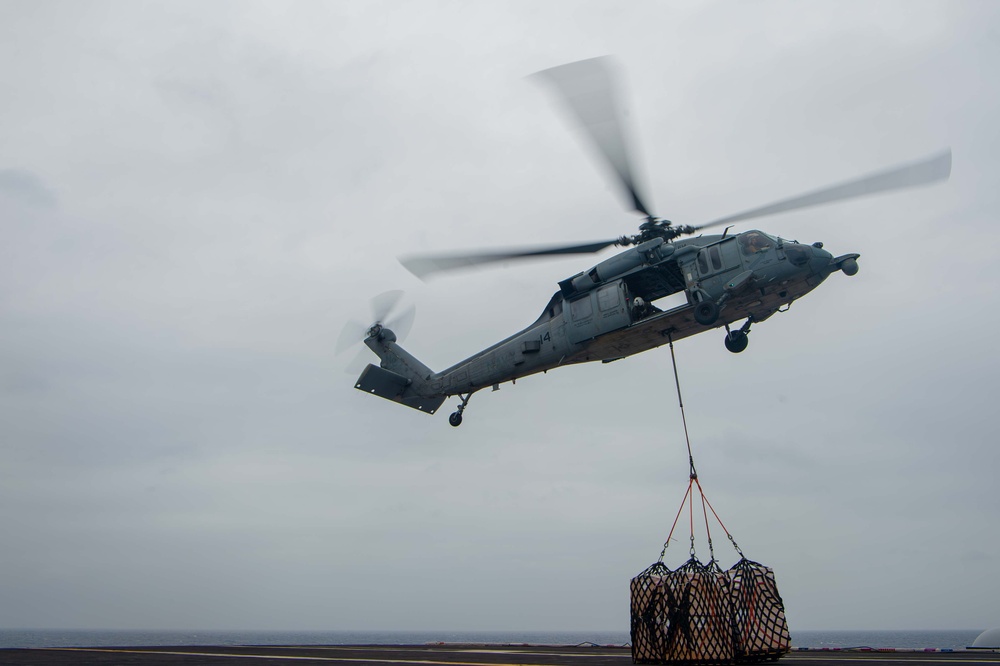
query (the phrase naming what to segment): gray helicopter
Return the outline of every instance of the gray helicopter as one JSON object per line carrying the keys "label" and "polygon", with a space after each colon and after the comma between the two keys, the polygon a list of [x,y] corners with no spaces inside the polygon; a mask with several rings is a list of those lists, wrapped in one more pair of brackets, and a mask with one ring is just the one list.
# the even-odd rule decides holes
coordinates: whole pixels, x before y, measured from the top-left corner
{"label": "gray helicopter", "polygon": [[[611,362],[711,329],[725,328],[725,348],[736,354],[746,350],[752,324],[763,322],[821,284],[828,276],[838,271],[852,277],[859,271],[857,252],[834,256],[818,242],[808,245],[756,230],[729,234],[730,226],[741,221],[882,192],[924,185],[949,178],[951,167],[951,151],[699,225],[677,225],[651,214],[635,182],[616,102],[615,79],[609,58],[595,58],[556,67],[535,74],[555,91],[624,188],[633,209],[645,216],[637,234],[589,244],[498,252],[400,258],[401,263],[418,277],[495,262],[560,255],[594,253],[613,245],[629,248],[557,284],[559,288],[532,325],[441,372],[434,372],[401,347],[394,332],[383,321],[399,294],[389,294],[375,323],[366,329],[364,342],[381,360],[379,367],[369,363],[356,382],[355,388],[433,415],[448,397],[456,396],[461,400],[448,422],[457,428],[472,395],[477,391],[562,366],[592,361]],[[656,300],[683,292],[687,302],[663,311],[655,305]],[[705,229],[726,226],[722,234],[693,236]]]}

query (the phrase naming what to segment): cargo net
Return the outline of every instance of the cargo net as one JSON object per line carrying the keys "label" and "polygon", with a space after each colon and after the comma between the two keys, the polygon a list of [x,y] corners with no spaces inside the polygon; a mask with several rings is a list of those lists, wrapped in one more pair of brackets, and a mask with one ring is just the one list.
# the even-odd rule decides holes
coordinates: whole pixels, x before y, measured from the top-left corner
{"label": "cargo net", "polygon": [[776,660],[790,650],[790,639],[782,603],[772,569],[743,557],[726,572],[713,561],[705,565],[693,557],[673,572],[661,562],[657,562],[631,580],[631,634],[633,662],[639,664],[685,663],[690,664],[729,664]]}
{"label": "cargo net", "polygon": [[[639,664],[732,664],[776,660],[790,650],[790,638],[781,597],[778,592],[773,570],[744,556],[730,534],[726,533],[740,557],[739,561],[726,571],[722,570],[715,559],[708,522],[708,510],[719,519],[701,491],[702,506],[711,558],[705,565],[696,557],[694,543],[694,484],[701,490],[696,474],[692,474],[688,489],[659,560],[630,581],[632,662]],[[692,528],[690,558],[677,569],[671,570],[662,561],[685,504],[689,504]]]}

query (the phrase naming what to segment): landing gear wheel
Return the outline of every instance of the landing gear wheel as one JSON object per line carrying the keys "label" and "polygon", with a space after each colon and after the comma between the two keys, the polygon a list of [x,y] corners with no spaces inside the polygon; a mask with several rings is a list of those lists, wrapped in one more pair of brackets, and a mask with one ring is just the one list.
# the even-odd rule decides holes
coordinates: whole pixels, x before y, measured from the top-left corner
{"label": "landing gear wheel", "polygon": [[472,392],[463,395],[459,395],[461,402],[457,408],[457,410],[449,416],[449,424],[454,427],[458,427],[463,422],[463,414],[471,397]]}
{"label": "landing gear wheel", "polygon": [[740,330],[728,332],[724,341],[726,349],[733,353],[739,353],[745,350],[748,345],[748,335]]}
{"label": "landing gear wheel", "polygon": [[713,301],[701,301],[694,307],[694,318],[700,325],[709,326],[713,324],[717,321],[720,311],[718,306]]}

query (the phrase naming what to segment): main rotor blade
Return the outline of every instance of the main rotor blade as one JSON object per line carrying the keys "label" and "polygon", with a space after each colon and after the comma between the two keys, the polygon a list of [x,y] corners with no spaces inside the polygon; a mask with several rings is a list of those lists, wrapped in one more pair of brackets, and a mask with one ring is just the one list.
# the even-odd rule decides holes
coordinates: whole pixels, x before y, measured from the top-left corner
{"label": "main rotor blade", "polygon": [[861,178],[777,202],[761,207],[712,221],[696,227],[697,230],[814,206],[893,190],[919,186],[947,179],[950,175],[952,159],[950,147],[944,152],[920,161],[865,176]]}
{"label": "main rotor blade", "polygon": [[409,271],[421,279],[438,272],[466,269],[486,264],[537,257],[556,255],[588,254],[597,252],[616,243],[618,239],[578,245],[492,252],[488,253],[470,254],[426,255],[400,257],[399,261]]}
{"label": "main rotor blade", "polygon": [[605,56],[570,63],[541,71],[532,75],[552,86],[605,161],[612,167],[630,197],[633,209],[647,216],[651,214],[640,193],[633,173],[616,91],[616,76],[612,69],[613,63],[611,58]]}

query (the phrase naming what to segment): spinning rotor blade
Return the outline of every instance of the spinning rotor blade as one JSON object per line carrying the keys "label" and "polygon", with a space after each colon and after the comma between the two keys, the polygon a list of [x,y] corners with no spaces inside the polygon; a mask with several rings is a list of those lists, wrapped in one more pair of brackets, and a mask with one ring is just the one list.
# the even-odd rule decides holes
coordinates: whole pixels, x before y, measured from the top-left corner
{"label": "spinning rotor blade", "polygon": [[353,357],[344,368],[344,373],[356,377],[362,372],[371,360],[372,360],[368,349],[363,347],[357,351]]}
{"label": "spinning rotor blade", "polygon": [[920,161],[876,173],[857,179],[726,217],[695,227],[698,230],[755,218],[888,191],[924,185],[946,179],[950,176],[952,159],[951,150],[949,149],[942,153]]}
{"label": "spinning rotor blade", "polygon": [[415,306],[411,306],[400,314],[394,316],[389,320],[385,322],[385,326],[391,330],[396,334],[397,340],[403,340],[408,334],[412,327],[415,317]]}
{"label": "spinning rotor blade", "polygon": [[399,258],[400,263],[414,275],[422,279],[434,273],[470,268],[486,264],[537,257],[557,255],[587,254],[597,252],[616,243],[618,239],[579,245],[503,251],[474,254],[422,255]]}
{"label": "spinning rotor blade", "polygon": [[546,82],[556,91],[571,114],[579,121],[581,128],[603,158],[614,171],[630,197],[633,209],[647,216],[651,214],[640,193],[634,176],[617,100],[616,87],[617,80],[614,72],[612,59],[605,56],[570,63],[541,71],[530,75]]}
{"label": "spinning rotor blade", "polygon": [[[368,332],[373,324],[381,324],[394,332],[398,341],[404,339],[412,327],[415,316],[415,306],[411,306],[399,313],[393,314],[403,296],[402,290],[392,290],[373,297],[369,303],[373,319],[371,323],[367,324],[354,320],[347,322],[339,335],[335,348],[335,354],[339,355],[361,342],[368,336]],[[356,374],[361,371],[366,363],[367,350],[361,349],[353,360],[347,365],[346,372],[350,374]]]}
{"label": "spinning rotor blade", "polygon": [[383,323],[403,296],[402,290],[391,290],[372,297],[370,301],[370,306],[373,322]]}
{"label": "spinning rotor blade", "polygon": [[335,348],[335,355],[340,355],[366,337],[366,333],[369,327],[362,323],[355,320],[346,323],[339,336]]}

